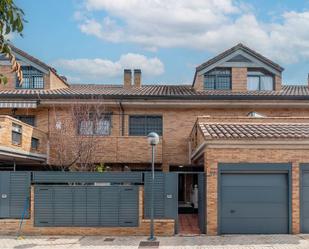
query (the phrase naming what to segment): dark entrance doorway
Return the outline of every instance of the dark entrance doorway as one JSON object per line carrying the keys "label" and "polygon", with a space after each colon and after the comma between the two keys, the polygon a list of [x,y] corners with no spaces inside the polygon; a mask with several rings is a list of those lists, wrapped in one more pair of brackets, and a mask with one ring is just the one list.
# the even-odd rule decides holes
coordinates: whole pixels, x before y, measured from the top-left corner
{"label": "dark entrance doorway", "polygon": [[[204,203],[205,199],[204,190],[204,184],[200,175],[204,176],[204,172],[200,172],[203,168],[201,167],[196,167],[194,170],[194,166],[187,167],[183,166],[176,168],[169,168],[174,171],[177,171],[178,175],[178,233],[181,235],[195,235],[203,233],[206,230],[201,227],[201,223],[200,218],[202,219],[206,216],[199,214],[204,213],[205,206]],[[199,193],[200,186],[202,192]]]}
{"label": "dark entrance doorway", "polygon": [[198,181],[197,174],[187,173],[179,173],[178,176],[179,187],[178,192],[178,210],[179,214],[189,214],[198,213],[198,206],[197,202],[198,200],[195,192],[198,191]]}

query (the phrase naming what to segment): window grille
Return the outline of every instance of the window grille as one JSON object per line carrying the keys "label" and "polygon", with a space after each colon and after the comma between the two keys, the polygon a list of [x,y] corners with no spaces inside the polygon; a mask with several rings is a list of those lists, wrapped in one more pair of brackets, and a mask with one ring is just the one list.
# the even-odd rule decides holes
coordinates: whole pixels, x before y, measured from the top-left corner
{"label": "window grille", "polygon": [[101,117],[95,117],[95,115],[90,114],[87,119],[80,120],[79,123],[78,131],[80,135],[95,135],[106,136],[110,135],[111,131],[111,114],[103,114],[99,116]]}
{"label": "window grille", "polygon": [[162,116],[158,116],[140,115],[133,115],[129,117],[129,135],[136,136],[146,136],[151,132],[155,132],[159,135],[161,136],[163,132]]}
{"label": "window grille", "polygon": [[44,87],[44,74],[38,70],[31,66],[23,66],[21,67],[23,74],[23,79],[22,84],[17,80],[16,84],[16,88],[29,89],[43,89]]}
{"label": "window grille", "polygon": [[231,70],[227,68],[216,68],[208,72],[204,75],[204,89],[207,90],[230,90],[231,88]]}

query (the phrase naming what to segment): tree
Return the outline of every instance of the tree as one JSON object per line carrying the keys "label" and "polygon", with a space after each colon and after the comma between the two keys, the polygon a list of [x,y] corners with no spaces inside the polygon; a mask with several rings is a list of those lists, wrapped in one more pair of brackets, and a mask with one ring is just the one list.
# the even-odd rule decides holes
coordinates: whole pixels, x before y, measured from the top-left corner
{"label": "tree", "polygon": [[92,103],[78,103],[72,104],[67,108],[62,108],[54,106],[51,115],[52,123],[50,131],[50,144],[51,152],[50,150],[51,159],[50,164],[62,170],[87,171],[93,171],[97,169],[97,164],[95,155],[98,138],[97,132],[103,129],[109,130],[109,123],[103,123],[109,118],[109,114],[105,111],[104,105],[99,100]]}
{"label": "tree", "polygon": [[[23,27],[24,27],[23,23],[25,22],[23,10],[16,6],[13,0],[0,0],[0,54],[4,54],[10,61],[12,66],[12,71],[17,73],[18,80],[21,82],[23,77],[21,67],[17,61],[11,49],[10,45],[10,41],[8,37],[11,33],[12,34],[16,33],[22,36]],[[0,84],[7,84],[7,77],[0,73]]]}

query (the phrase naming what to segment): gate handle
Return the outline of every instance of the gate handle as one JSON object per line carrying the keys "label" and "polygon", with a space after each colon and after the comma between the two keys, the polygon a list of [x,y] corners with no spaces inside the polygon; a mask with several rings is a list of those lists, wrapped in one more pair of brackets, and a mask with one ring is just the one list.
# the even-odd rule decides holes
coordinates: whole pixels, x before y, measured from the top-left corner
{"label": "gate handle", "polygon": [[230,210],[230,213],[235,213],[235,210]]}

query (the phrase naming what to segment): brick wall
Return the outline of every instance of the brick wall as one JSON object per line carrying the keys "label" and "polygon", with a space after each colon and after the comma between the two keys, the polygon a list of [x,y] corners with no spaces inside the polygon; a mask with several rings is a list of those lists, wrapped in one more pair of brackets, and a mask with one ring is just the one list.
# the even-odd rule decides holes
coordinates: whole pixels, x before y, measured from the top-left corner
{"label": "brick wall", "polygon": [[202,75],[196,75],[196,78],[194,82],[194,89],[198,91],[200,91],[204,90],[204,76]]}
{"label": "brick wall", "polygon": [[[104,236],[105,235],[113,236],[134,235],[148,235],[150,227],[150,221],[143,218],[143,190],[144,189],[140,188],[139,197],[139,227],[34,227],[34,190],[32,187],[31,194],[31,214],[30,219],[24,220],[21,234],[25,235],[90,235]],[[162,236],[172,236],[174,233],[174,220],[168,219],[161,219],[155,220],[155,234]],[[16,219],[0,219],[0,235],[12,235],[16,236],[20,225],[20,220]]]}
{"label": "brick wall", "polygon": [[236,92],[247,91],[247,68],[232,68],[232,91]]}
{"label": "brick wall", "polygon": [[[292,108],[236,108],[205,108],[183,109],[167,108],[163,109],[147,108],[133,108],[125,107],[125,131],[124,135],[128,136],[128,116],[131,114],[155,114],[163,115],[163,125],[162,150],[162,157],[163,169],[167,171],[169,165],[174,164],[176,165],[189,163],[188,139],[194,125],[197,116],[208,115],[216,117],[233,116],[246,116],[249,112],[254,111],[269,116],[279,116],[283,117],[288,116],[309,116],[309,110],[305,108],[298,108],[297,110]],[[49,112],[47,108],[29,109],[17,109],[16,114],[36,115],[38,129],[49,132],[52,139],[52,132],[55,128],[55,117],[71,119],[71,115],[70,108],[56,107],[56,116],[53,110],[55,109],[51,106]],[[112,137],[121,136],[121,117],[119,107],[107,109],[113,112],[112,123],[112,132],[111,137],[100,137],[97,145],[103,149],[99,151],[98,158],[99,162],[107,162],[111,160],[115,160],[115,151],[117,147],[117,139],[112,139]],[[137,141],[129,137],[126,139],[121,140],[129,147]],[[135,157],[134,153],[130,151],[130,155],[119,151],[122,156],[128,156],[127,160],[123,159],[122,161],[130,161],[129,157]],[[1,109],[0,114],[12,115],[12,110],[8,109]],[[147,155],[147,149],[145,148],[143,156],[150,158],[150,155]],[[76,130],[71,130],[72,134],[76,134]],[[140,140],[147,137],[141,137],[136,140]],[[137,155],[141,152],[136,152]]]}
{"label": "brick wall", "polygon": [[276,91],[280,91],[282,88],[282,78],[280,76],[276,75],[275,76],[275,89]]}
{"label": "brick wall", "polygon": [[46,82],[49,82],[49,86],[48,87],[46,86],[47,89],[56,89],[67,88],[68,86],[60,79],[59,78],[59,77],[55,75],[56,74],[50,71],[48,81]]}
{"label": "brick wall", "polygon": [[4,85],[5,84],[0,84],[0,90],[5,89],[5,90],[10,89],[15,89],[16,83],[17,78],[16,77],[15,73],[12,73],[12,70],[10,65],[1,65],[0,68],[0,74],[2,74],[7,77],[8,83]]}
{"label": "brick wall", "polygon": [[216,236],[218,228],[218,215],[217,211],[218,207],[218,196],[217,183],[218,163],[292,163],[292,233],[296,234],[300,232],[300,214],[299,203],[300,199],[299,166],[300,163],[309,162],[309,149],[301,149],[293,148],[289,149],[283,148],[274,148],[274,146],[268,147],[264,145],[263,147],[253,147],[248,145],[247,148],[208,148],[205,150],[204,159],[205,172],[207,173],[207,192],[206,196],[207,200],[207,234]]}
{"label": "brick wall", "polygon": [[[27,152],[31,152],[45,154],[47,153],[47,134],[40,130],[24,123],[20,121],[9,116],[4,116],[0,115],[0,145],[14,149],[21,150]],[[16,124],[21,126],[22,130],[21,140],[21,144],[17,145],[12,143],[12,128],[13,124]],[[32,137],[38,139],[39,139],[39,145],[37,150],[33,150],[31,147],[31,143]]]}

